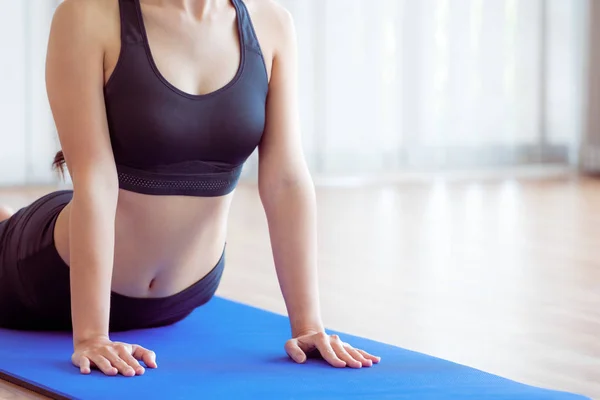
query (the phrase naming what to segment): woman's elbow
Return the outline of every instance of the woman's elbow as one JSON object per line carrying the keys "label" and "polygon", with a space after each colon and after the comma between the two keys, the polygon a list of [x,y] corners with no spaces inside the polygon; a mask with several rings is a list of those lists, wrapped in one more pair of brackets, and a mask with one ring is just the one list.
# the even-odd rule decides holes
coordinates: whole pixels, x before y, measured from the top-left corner
{"label": "woman's elbow", "polygon": [[263,200],[276,198],[280,195],[292,192],[305,195],[312,194],[314,191],[314,185],[311,177],[309,173],[298,172],[300,173],[288,174],[279,174],[259,177],[259,192],[260,196]]}
{"label": "woman's elbow", "polygon": [[95,201],[100,201],[107,206],[116,206],[119,192],[119,182],[116,170],[101,170],[76,171],[73,175],[73,190],[74,200],[78,198]]}

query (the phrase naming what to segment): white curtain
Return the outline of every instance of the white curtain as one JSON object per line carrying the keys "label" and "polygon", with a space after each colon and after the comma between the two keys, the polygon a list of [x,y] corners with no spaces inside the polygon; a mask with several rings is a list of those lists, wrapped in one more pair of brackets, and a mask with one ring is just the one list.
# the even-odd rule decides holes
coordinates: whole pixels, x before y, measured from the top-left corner
{"label": "white curtain", "polygon": [[53,0],[0,0],[0,186],[48,183],[57,180],[50,168],[53,156],[59,145],[46,94],[44,70],[47,44],[52,15],[58,2]]}
{"label": "white curtain", "polygon": [[586,122],[580,149],[580,164],[581,170],[587,173],[600,174],[600,111],[600,75],[598,72],[600,68],[600,4],[596,1],[592,1],[590,5],[589,20],[590,21],[589,34],[590,39],[587,44],[589,52],[586,72],[589,84],[587,93]]}
{"label": "white curtain", "polygon": [[358,175],[418,169],[474,167],[540,163],[572,163],[583,122],[585,80],[583,76],[588,0],[279,0],[293,14],[298,32],[300,51],[301,109],[306,152],[313,172],[322,175]]}

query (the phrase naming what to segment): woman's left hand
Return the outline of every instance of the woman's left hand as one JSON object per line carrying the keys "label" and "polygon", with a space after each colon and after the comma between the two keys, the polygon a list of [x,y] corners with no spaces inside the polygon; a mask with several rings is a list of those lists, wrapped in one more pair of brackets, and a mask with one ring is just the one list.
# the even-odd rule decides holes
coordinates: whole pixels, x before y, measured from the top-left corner
{"label": "woman's left hand", "polygon": [[380,357],[374,356],[362,350],[353,348],[351,345],[342,341],[338,335],[329,335],[324,332],[310,331],[298,335],[294,338],[287,341],[284,348],[291,359],[298,363],[303,363],[307,360],[307,355],[314,351],[318,351],[321,355],[323,359],[333,366],[340,368],[349,367],[354,368],[369,367],[380,361]]}

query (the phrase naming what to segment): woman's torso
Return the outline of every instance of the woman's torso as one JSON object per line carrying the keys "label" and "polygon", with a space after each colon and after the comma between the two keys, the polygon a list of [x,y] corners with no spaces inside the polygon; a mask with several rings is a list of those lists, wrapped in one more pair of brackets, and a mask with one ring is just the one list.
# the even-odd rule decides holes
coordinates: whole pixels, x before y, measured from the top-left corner
{"label": "woman's torso", "polygon": [[[136,297],[163,297],[177,293],[200,279],[214,267],[223,252],[226,239],[228,215],[233,193],[221,196],[207,197],[140,194],[121,189],[119,193],[115,227],[115,253],[113,271],[113,291],[124,295]],[[238,72],[241,59],[241,53],[236,11],[231,1],[224,1],[225,6],[200,22],[194,21],[175,8],[158,6],[159,1],[142,1],[143,20],[153,60],[161,75],[167,83],[185,93],[199,95],[213,93],[230,84]],[[118,0],[94,0],[105,3],[106,14],[98,17],[106,19],[106,43],[104,65],[105,85],[114,74],[122,50],[120,13]],[[269,23],[261,11],[261,0],[245,2],[260,43],[267,74],[270,76],[273,47],[269,40]],[[58,218],[55,231],[56,246],[60,255],[69,263],[69,227],[70,205],[66,206]]]}

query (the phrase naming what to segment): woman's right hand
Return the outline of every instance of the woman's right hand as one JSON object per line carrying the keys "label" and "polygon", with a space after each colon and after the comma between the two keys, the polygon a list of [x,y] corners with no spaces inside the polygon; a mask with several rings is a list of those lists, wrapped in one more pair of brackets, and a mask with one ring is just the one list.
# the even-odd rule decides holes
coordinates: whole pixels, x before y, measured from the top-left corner
{"label": "woman's right hand", "polygon": [[77,343],[74,347],[74,352],[72,356],[72,362],[75,366],[79,367],[82,374],[87,374],[91,373],[91,368],[95,367],[107,375],[113,376],[120,373],[124,376],[129,376],[142,375],[145,371],[144,367],[138,361],[143,361],[148,368],[157,368],[155,353],[140,346],[119,342],[113,342],[107,337],[98,337]]}

